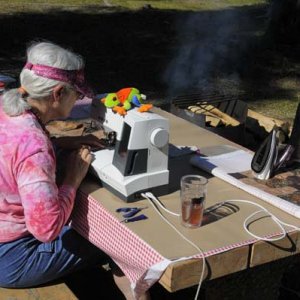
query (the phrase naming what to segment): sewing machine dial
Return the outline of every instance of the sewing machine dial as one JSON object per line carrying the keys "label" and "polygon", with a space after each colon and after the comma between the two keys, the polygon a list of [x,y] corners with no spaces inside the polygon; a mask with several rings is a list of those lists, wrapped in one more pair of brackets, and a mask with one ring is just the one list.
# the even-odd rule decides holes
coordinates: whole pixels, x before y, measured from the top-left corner
{"label": "sewing machine dial", "polygon": [[160,128],[155,128],[157,129],[153,130],[150,136],[150,140],[152,144],[153,145],[158,148],[161,148],[167,144],[169,139],[169,134],[167,130]]}

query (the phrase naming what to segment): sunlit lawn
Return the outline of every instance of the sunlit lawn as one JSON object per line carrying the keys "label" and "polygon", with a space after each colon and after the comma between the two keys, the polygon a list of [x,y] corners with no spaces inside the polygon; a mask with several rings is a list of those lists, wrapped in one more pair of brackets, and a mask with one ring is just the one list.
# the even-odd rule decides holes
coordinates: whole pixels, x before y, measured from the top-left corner
{"label": "sunlit lawn", "polygon": [[[257,5],[265,5],[270,4],[270,0],[180,0],[154,0],[150,1],[136,0],[63,0],[41,0],[37,1],[19,0],[0,0],[1,10],[0,15],[31,12],[46,13],[51,9],[60,10],[71,10],[83,12],[88,11],[88,13],[100,13],[105,10],[112,12],[120,10],[137,10],[145,8],[198,11],[205,10],[214,10],[240,6]],[[277,95],[277,101],[267,101],[267,99],[258,99],[250,104],[251,108],[254,108],[259,111],[264,111],[278,118],[289,118],[293,117],[296,105],[299,101],[299,80],[294,80],[294,74],[299,72],[285,72],[293,76],[289,77],[282,75],[284,84],[283,89],[291,90],[295,90],[295,95],[294,99],[286,99],[283,94],[281,101]],[[299,67],[298,63],[293,65]]]}
{"label": "sunlit lawn", "polygon": [[265,4],[269,2],[265,0],[220,0],[216,1],[210,0],[158,0],[151,1],[133,0],[104,0],[100,1],[90,0],[42,0],[38,1],[16,0],[17,1],[9,0],[0,0],[1,9],[1,13],[25,12],[28,11],[41,11],[50,8],[84,8],[90,6],[95,6],[101,9],[101,7],[112,7],[128,9],[139,9],[146,6],[159,9],[193,10],[206,10],[219,9],[232,6],[240,6],[258,4]]}

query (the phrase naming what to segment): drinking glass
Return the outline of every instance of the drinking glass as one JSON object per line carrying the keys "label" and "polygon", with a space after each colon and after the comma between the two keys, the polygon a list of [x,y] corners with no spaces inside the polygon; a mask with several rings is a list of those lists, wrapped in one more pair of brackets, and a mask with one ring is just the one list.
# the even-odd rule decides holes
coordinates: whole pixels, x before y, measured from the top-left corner
{"label": "drinking glass", "polygon": [[181,178],[181,189],[180,193],[181,205],[181,220],[182,224],[186,227],[192,228],[196,228],[200,227],[202,222],[203,216],[203,212],[205,208],[205,201],[207,190],[207,184],[208,180],[204,177],[199,175],[186,175]]}

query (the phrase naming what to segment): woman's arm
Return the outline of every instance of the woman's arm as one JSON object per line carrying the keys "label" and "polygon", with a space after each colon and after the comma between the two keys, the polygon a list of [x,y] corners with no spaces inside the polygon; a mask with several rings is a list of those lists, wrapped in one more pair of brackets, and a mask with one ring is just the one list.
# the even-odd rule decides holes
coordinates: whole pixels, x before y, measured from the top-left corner
{"label": "woman's arm", "polygon": [[87,149],[81,149],[70,156],[68,163],[69,169],[61,186],[58,188],[55,182],[55,161],[50,152],[40,151],[28,157],[21,162],[17,168],[17,181],[19,192],[24,210],[25,221],[28,231],[32,234],[39,240],[43,242],[48,242],[56,238],[69,218],[73,208],[76,191],[87,172],[89,166],[92,158]]}

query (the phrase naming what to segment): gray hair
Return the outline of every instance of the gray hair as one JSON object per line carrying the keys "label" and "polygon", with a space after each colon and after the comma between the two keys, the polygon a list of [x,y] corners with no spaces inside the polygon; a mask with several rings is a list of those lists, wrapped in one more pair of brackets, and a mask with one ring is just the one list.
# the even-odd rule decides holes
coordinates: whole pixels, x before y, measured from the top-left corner
{"label": "gray hair", "polygon": [[[3,109],[5,113],[11,116],[16,116],[31,108],[27,101],[27,97],[37,100],[46,99],[51,93],[53,89],[58,83],[62,83],[64,85],[69,86],[69,84],[55,80],[42,77],[37,75],[32,71],[28,69],[23,69],[20,74],[20,85],[26,90],[27,94],[20,93],[18,89],[14,89],[4,92],[3,97]],[[27,52],[27,61],[33,64],[45,65],[66,70],[78,70],[84,68],[84,62],[81,56],[50,42],[37,42],[28,47]]]}

